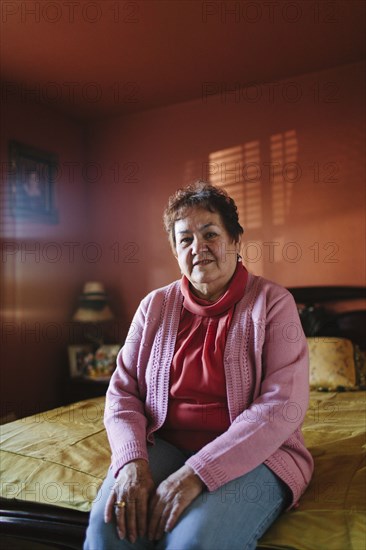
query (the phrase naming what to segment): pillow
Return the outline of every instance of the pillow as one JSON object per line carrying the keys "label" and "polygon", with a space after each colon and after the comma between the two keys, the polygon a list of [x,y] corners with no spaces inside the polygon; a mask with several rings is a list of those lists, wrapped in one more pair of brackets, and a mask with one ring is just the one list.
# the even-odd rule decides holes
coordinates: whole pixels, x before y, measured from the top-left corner
{"label": "pillow", "polygon": [[357,384],[359,382],[355,359],[355,349],[353,343],[348,339],[336,337],[307,337],[309,351],[310,369],[310,388],[321,390],[341,390],[358,389]]}

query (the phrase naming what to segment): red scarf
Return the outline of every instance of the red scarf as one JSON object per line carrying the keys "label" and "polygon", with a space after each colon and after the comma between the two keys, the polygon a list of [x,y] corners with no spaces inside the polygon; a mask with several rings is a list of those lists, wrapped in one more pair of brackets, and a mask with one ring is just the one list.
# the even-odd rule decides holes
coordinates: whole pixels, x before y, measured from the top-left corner
{"label": "red scarf", "polygon": [[248,274],[243,265],[239,262],[227,290],[216,302],[212,303],[195,297],[190,290],[188,280],[184,275],[181,282],[181,290],[184,297],[174,356],[171,367],[168,415],[160,435],[180,448],[197,450],[227,429],[230,424],[227,406],[226,388],[223,358],[227,335],[236,304],[244,295]]}

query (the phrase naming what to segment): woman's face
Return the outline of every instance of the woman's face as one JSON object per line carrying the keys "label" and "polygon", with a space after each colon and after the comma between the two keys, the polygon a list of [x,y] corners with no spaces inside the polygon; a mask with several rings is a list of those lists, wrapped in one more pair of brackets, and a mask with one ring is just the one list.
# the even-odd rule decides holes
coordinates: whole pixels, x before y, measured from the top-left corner
{"label": "woman's face", "polygon": [[176,256],[182,273],[187,277],[191,284],[192,290],[197,296],[214,302],[226,291],[229,282],[235,271],[237,263],[237,255],[240,249],[240,240],[236,243],[228,233],[221,219],[220,214],[198,207],[190,208],[185,217],[175,222]]}

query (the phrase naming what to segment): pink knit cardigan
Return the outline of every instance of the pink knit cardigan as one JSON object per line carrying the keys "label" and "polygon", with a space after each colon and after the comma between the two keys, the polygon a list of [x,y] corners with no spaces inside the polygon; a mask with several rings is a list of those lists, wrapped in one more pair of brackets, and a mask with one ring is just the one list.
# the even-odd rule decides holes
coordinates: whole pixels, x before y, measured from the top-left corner
{"label": "pink knit cardigan", "polygon": [[[228,405],[231,423],[229,429],[197,452],[186,461],[200,477],[210,491],[216,490],[226,483],[264,463],[288,485],[293,495],[292,504],[296,504],[310,480],[313,469],[313,460],[303,441],[301,429],[309,398],[308,357],[307,346],[293,298],[286,289],[261,277],[249,274],[245,295],[237,304],[228,334],[224,356]],[[117,358],[117,367],[112,377],[106,398],[105,423],[112,451],[112,467],[115,473],[127,462],[139,458],[148,459],[147,444],[155,442],[153,433],[162,426],[167,415],[170,365],[173,357],[183,298],[180,289],[180,280],[148,294],[142,301],[134,317],[126,341]]]}

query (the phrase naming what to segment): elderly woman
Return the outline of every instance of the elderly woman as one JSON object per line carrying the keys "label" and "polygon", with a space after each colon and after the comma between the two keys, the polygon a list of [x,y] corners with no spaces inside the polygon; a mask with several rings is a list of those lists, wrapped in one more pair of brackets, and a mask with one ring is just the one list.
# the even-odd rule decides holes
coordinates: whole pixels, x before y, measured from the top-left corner
{"label": "elderly woman", "polygon": [[243,230],[239,223],[235,202],[221,189],[200,182],[176,192],[170,199],[164,214],[164,220],[172,249],[182,273],[180,280],[150,293],[142,301],[134,317],[128,337],[118,356],[117,365],[107,393],[105,423],[112,451],[112,466],[93,506],[85,544],[85,550],[143,549],[200,550],[253,549],[257,541],[284,510],[296,505],[311,477],[313,466],[311,455],[304,445],[300,427],[308,404],[308,359],[306,341],[301,328],[295,304],[289,292],[276,284],[247,272],[239,255]]}

